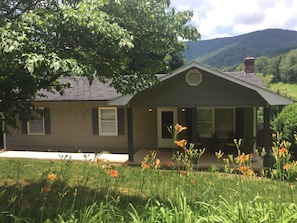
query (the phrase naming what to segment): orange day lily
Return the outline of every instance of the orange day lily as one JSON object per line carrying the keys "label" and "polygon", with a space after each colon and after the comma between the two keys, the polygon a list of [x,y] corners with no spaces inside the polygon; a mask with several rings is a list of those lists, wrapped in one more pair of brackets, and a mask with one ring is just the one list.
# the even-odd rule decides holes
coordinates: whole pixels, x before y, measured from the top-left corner
{"label": "orange day lily", "polygon": [[109,173],[110,176],[113,177],[118,177],[118,171],[116,170],[110,170]]}
{"label": "orange day lily", "polygon": [[49,191],[50,193],[50,187],[46,186],[44,186],[43,189],[43,191],[48,193]]}
{"label": "orange day lily", "polygon": [[55,180],[56,180],[57,176],[57,175],[53,173],[49,173],[51,174],[48,174],[48,178],[51,182]]}
{"label": "orange day lily", "polygon": [[174,141],[175,144],[180,147],[184,147],[184,146],[187,141],[184,139],[178,141]]}
{"label": "orange day lily", "polygon": [[167,166],[171,168],[173,166],[173,162],[167,162],[167,164],[166,162]]}
{"label": "orange day lily", "polygon": [[287,164],[283,166],[284,171],[285,170],[289,170],[291,167],[291,165],[289,164]]}
{"label": "orange day lily", "polygon": [[252,176],[254,173],[255,172],[251,169],[249,167],[245,173],[245,175],[250,176]]}
{"label": "orange day lily", "polygon": [[187,129],[187,127],[183,127],[182,125],[178,124],[176,124],[175,128],[177,132],[178,133],[182,132],[182,131]]}
{"label": "orange day lily", "polygon": [[241,156],[240,154],[239,160],[240,158],[240,163],[248,162],[250,158],[251,155],[250,154],[244,155],[246,154],[242,154]]}
{"label": "orange day lily", "polygon": [[142,161],[142,165],[141,165],[143,169],[148,169],[149,167],[149,165],[147,163],[143,162]]}
{"label": "orange day lily", "polygon": [[156,159],[154,168],[156,169],[160,167],[161,166],[161,162],[160,159]]}
{"label": "orange day lily", "polygon": [[280,149],[279,152],[280,155],[282,156],[286,155],[284,154],[287,153],[287,149],[283,147],[283,148]]}

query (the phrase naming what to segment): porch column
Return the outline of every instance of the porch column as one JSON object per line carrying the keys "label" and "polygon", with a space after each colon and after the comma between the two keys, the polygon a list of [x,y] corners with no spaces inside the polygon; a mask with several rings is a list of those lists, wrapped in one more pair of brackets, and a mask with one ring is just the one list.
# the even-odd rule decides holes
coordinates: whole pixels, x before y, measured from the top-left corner
{"label": "porch column", "polygon": [[195,108],[187,108],[185,113],[186,123],[185,123],[187,128],[186,133],[187,139],[189,143],[194,143],[196,146],[197,142],[197,109]]}
{"label": "porch column", "polygon": [[269,167],[270,163],[270,153],[272,148],[272,144],[270,128],[270,107],[265,107],[264,110],[264,142],[264,146],[266,153],[265,157],[264,158],[264,164],[263,162],[264,167]]}
{"label": "porch column", "polygon": [[197,145],[197,108],[191,108],[191,114],[192,124],[192,128],[191,135],[192,143],[194,143],[194,145]]}
{"label": "porch column", "polygon": [[132,108],[127,108],[127,128],[128,134],[127,132],[128,142],[128,151],[129,161],[132,162],[134,161],[134,155],[133,138],[133,115]]}

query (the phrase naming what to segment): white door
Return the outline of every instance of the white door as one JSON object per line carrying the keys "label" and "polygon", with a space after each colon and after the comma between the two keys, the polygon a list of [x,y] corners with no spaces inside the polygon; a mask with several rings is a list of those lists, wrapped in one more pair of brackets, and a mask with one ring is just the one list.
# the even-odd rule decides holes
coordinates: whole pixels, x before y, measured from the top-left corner
{"label": "white door", "polygon": [[157,111],[157,124],[158,144],[158,148],[174,148],[175,145],[174,144],[171,133],[168,131],[168,127],[170,126],[174,126],[177,122],[177,108],[158,108]]}

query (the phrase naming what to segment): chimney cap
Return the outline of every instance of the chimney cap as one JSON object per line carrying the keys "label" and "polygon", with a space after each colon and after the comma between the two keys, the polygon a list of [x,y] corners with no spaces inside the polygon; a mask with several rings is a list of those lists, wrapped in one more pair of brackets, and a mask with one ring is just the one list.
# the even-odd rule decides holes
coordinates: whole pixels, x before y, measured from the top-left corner
{"label": "chimney cap", "polygon": [[243,60],[254,60],[255,58],[255,57],[248,55],[250,56],[248,56]]}

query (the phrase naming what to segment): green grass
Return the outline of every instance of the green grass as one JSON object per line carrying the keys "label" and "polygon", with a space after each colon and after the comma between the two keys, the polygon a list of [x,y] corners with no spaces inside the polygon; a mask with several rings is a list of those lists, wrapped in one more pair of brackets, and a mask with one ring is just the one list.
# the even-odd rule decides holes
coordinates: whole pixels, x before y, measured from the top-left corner
{"label": "green grass", "polygon": [[[198,219],[202,222],[241,222],[237,220],[249,217],[257,220],[247,222],[258,222],[268,214],[272,220],[267,222],[281,222],[278,218],[289,218],[296,217],[297,185],[295,181],[272,180],[265,177],[253,176],[244,176],[236,172],[234,174],[214,172],[214,173],[195,171],[191,169],[161,169],[134,167],[123,165],[115,165],[105,162],[101,163],[87,161],[83,162],[71,161],[64,159],[57,161],[48,161],[24,159],[1,159],[0,164],[0,222],[194,222]],[[52,173],[56,174],[56,179],[51,182],[47,176]],[[118,176],[113,178],[110,174],[110,170],[117,170]]]}
{"label": "green grass", "polygon": [[271,84],[270,89],[275,92],[280,93],[282,95],[288,96],[295,100],[297,100],[297,84],[278,83],[276,84]]}

